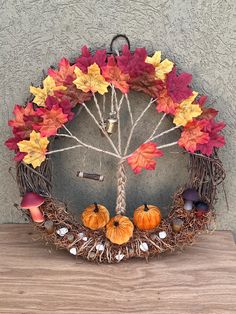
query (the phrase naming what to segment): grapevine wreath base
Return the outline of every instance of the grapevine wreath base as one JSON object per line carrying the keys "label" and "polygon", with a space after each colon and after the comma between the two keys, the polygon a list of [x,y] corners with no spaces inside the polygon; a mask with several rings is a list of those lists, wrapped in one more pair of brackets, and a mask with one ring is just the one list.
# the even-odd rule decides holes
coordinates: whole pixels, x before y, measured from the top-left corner
{"label": "grapevine wreath base", "polygon": [[[6,146],[15,152],[15,159],[17,163],[17,180],[22,198],[21,209],[35,225],[45,240],[52,243],[58,248],[67,249],[72,255],[81,256],[91,261],[106,263],[120,262],[131,257],[147,257],[182,248],[193,243],[195,236],[208,229],[215,216],[214,207],[217,186],[224,180],[225,175],[222,164],[217,155],[217,150],[225,144],[224,136],[219,134],[226,124],[214,120],[219,111],[205,106],[207,97],[191,89],[190,84],[192,77],[189,73],[180,73],[172,61],[167,59],[161,60],[161,52],[157,51],[149,57],[145,48],[138,48],[131,52],[128,39],[123,36],[128,42],[121,51],[113,51],[111,42],[110,52],[98,50],[92,55],[85,45],[82,49],[82,54],[72,65],[67,59],[62,58],[57,69],[54,67],[49,69],[41,87],[30,86],[30,91],[33,96],[24,106],[16,105],[13,112],[16,117],[9,121],[14,136],[6,141]],[[87,149],[111,156],[117,160],[117,195],[115,211],[116,215],[110,218],[110,214],[104,205],[95,203],[85,208],[79,221],[67,210],[67,206],[53,197],[52,190],[52,167],[51,154],[76,149]],[[162,157],[165,149],[177,145],[184,149],[183,154],[189,154],[189,178],[187,183],[175,193],[170,213],[166,218],[162,217],[160,209],[154,205],[143,204],[134,210],[133,218],[126,217],[126,169],[128,165],[136,175],[143,170],[154,170],[156,166],[156,159]],[[95,146],[83,141],[71,132],[66,123],[78,117],[81,109],[85,110],[95,124],[98,136],[102,136],[101,144],[108,141],[111,151]],[[134,151],[130,151],[130,145],[135,129],[147,110],[153,106],[154,131],[148,125],[143,132],[148,133],[146,140]],[[134,113],[136,106],[131,106],[128,95],[130,91],[143,92],[151,98],[137,119]],[[121,135],[120,113],[125,105],[129,113],[125,120],[129,134],[126,144]],[[178,129],[180,133],[179,141],[169,143],[159,144],[159,138]],[[53,150],[53,140],[62,137],[78,144],[61,149]],[[78,171],[79,178],[96,180],[100,182],[104,181],[104,176]],[[161,123],[167,117],[172,119],[175,126],[158,134]],[[91,104],[85,104],[89,100],[93,100],[95,115],[90,109]],[[97,94],[103,95],[103,103],[99,105],[99,100]],[[112,92],[107,99],[108,87]],[[155,113],[162,114],[160,119]]]}
{"label": "grapevine wreath base", "polygon": [[[189,180],[185,187],[181,188],[173,197],[172,209],[167,218],[161,220],[159,227],[151,231],[141,231],[135,228],[132,239],[127,244],[119,245],[112,244],[106,237],[104,229],[93,231],[83,226],[72,214],[68,212],[66,204],[54,198],[47,197],[44,203],[40,208],[44,215],[46,221],[52,221],[54,230],[60,230],[65,227],[68,231],[67,236],[60,237],[56,232],[49,233],[44,224],[35,224],[36,228],[40,231],[42,238],[48,243],[53,243],[58,249],[67,249],[71,254],[83,257],[91,261],[102,263],[116,263],[134,257],[141,257],[146,258],[166,252],[172,252],[176,250],[192,244],[196,236],[205,231],[212,230],[212,224],[215,220],[215,213],[213,209],[213,205],[216,197],[216,187],[224,180],[225,176],[222,164],[215,151],[211,158],[194,155],[190,155],[189,168]],[[18,184],[23,195],[26,191],[30,189],[37,193],[43,190],[48,192],[44,194],[50,195],[51,185],[51,171],[52,165],[50,159],[39,168],[38,173],[30,171],[33,170],[25,165],[19,163],[17,171]],[[210,210],[199,218],[194,211],[185,211],[184,206],[183,191],[188,187],[192,187],[198,190],[202,200],[209,204]],[[173,232],[173,221],[178,218],[184,223],[179,233]],[[26,216],[31,220],[29,212],[25,211]]]}

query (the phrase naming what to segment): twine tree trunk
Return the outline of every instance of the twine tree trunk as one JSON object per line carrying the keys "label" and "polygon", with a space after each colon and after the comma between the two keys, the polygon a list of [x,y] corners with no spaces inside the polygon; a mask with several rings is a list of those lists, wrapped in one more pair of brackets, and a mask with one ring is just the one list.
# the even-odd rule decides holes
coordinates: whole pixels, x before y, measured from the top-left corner
{"label": "twine tree trunk", "polygon": [[118,164],[117,177],[117,192],[116,207],[115,212],[116,210],[116,214],[125,214],[126,210],[126,191],[125,191],[127,179],[126,175],[125,164],[126,159],[121,158],[121,159]]}

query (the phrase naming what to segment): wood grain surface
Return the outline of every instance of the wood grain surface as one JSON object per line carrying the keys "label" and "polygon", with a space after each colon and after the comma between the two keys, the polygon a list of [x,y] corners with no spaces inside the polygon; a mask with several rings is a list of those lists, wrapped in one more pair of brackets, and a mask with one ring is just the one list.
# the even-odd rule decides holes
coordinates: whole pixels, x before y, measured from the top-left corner
{"label": "wood grain surface", "polygon": [[30,225],[0,225],[0,314],[18,313],[56,313],[60,314],[75,313],[128,313],[189,314],[193,313],[204,314],[213,314],[236,313],[236,247],[231,233],[220,231],[213,234],[201,236],[197,244],[181,253],[180,252],[154,259],[147,263],[143,260],[135,260],[114,265],[98,265],[79,260],[75,261],[74,257],[63,251],[57,251],[49,246],[45,246],[40,240],[36,241],[39,237],[33,230]]}

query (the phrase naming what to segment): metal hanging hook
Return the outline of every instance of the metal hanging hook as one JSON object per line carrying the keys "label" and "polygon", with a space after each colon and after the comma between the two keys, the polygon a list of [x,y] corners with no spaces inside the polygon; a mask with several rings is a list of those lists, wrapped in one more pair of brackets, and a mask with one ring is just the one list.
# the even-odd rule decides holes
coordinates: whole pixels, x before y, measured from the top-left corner
{"label": "metal hanging hook", "polygon": [[113,47],[114,43],[118,38],[122,38],[125,39],[126,42],[128,46],[129,50],[130,50],[130,42],[128,38],[125,34],[118,34],[114,36],[111,41],[110,48],[110,52],[111,54],[114,53]]}

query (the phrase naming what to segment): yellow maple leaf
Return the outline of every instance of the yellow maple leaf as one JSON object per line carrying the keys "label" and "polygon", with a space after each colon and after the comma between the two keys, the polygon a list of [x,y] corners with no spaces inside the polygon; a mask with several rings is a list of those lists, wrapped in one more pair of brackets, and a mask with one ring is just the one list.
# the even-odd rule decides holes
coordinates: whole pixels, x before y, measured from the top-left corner
{"label": "yellow maple leaf", "polygon": [[20,152],[27,153],[27,154],[23,159],[23,161],[27,164],[32,164],[33,168],[40,166],[42,162],[46,159],[46,155],[47,147],[49,143],[47,137],[41,137],[39,133],[33,130],[30,135],[30,140],[25,140],[21,141],[17,144],[19,148]]}
{"label": "yellow maple leaf", "polygon": [[198,117],[200,114],[201,116],[202,111],[199,105],[197,104],[193,104],[194,99],[195,99],[198,94],[198,93],[194,91],[192,96],[189,97],[180,103],[176,110],[174,119],[173,121],[175,125],[180,126],[180,125],[184,126],[189,122],[193,120],[193,118]]}
{"label": "yellow maple leaf", "polygon": [[47,96],[53,96],[55,90],[56,91],[60,90],[64,90],[68,89],[64,86],[56,86],[56,84],[54,80],[51,76],[48,76],[44,79],[43,84],[43,88],[36,87],[32,86],[30,86],[30,91],[35,97],[33,101],[33,102],[39,106],[40,106],[44,107]]}
{"label": "yellow maple leaf", "polygon": [[156,51],[152,57],[148,57],[146,58],[146,62],[153,65],[155,68],[155,75],[156,79],[159,79],[163,81],[165,80],[167,74],[172,71],[172,69],[174,65],[174,63],[167,59],[166,59],[161,62],[161,51]]}
{"label": "yellow maple leaf", "polygon": [[76,66],[74,71],[77,78],[72,82],[76,85],[77,89],[81,89],[82,91],[86,93],[90,91],[94,93],[98,92],[98,93],[102,95],[107,92],[108,92],[107,87],[110,85],[100,73],[100,69],[98,65],[94,63],[88,67],[88,73],[84,73],[77,67]]}

